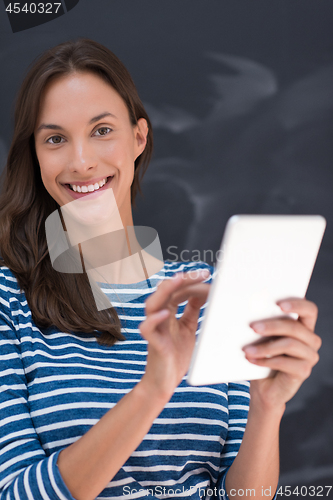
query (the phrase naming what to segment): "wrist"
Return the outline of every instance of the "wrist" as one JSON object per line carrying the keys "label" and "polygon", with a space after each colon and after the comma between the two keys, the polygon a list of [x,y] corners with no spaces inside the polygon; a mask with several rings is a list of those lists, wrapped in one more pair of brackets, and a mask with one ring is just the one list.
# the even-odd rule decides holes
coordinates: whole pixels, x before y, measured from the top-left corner
{"label": "wrist", "polygon": [[258,380],[251,381],[250,388],[250,405],[251,413],[262,414],[266,416],[270,415],[273,419],[275,417],[281,419],[286,409],[286,399],[279,389],[280,388],[275,389],[271,387],[270,379],[265,379],[256,381]]}
{"label": "wrist", "polygon": [[259,398],[251,397],[249,411],[249,418],[255,416],[256,418],[268,420],[267,419],[275,420],[280,422],[285,411],[286,405],[285,403],[274,404],[268,403],[264,401]]}
{"label": "wrist", "polygon": [[153,383],[145,373],[142,378],[139,382],[135,388],[137,392],[141,394],[141,397],[145,398],[151,403],[153,403],[163,408],[168,403],[172,396],[174,392],[169,389],[160,389],[153,380]]}

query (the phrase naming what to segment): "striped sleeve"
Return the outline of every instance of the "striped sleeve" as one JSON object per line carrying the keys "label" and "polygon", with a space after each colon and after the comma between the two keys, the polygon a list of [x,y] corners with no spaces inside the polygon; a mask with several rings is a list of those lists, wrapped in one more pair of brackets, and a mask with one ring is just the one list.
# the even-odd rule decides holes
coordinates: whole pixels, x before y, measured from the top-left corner
{"label": "striped sleeve", "polygon": [[246,426],[249,407],[250,396],[249,392],[250,382],[245,382],[233,383],[228,383],[228,408],[229,412],[228,431],[221,456],[220,477],[218,483],[219,498],[225,500],[229,499],[225,489],[225,480],[228,469],[232,464],[239,450],[242,441]]}
{"label": "striped sleeve", "polygon": [[9,293],[11,289],[3,273],[0,272],[0,379],[1,383],[0,396],[1,425],[0,430],[0,500],[74,500],[63,481],[57,466],[57,459],[59,451],[48,456],[45,454],[32,423],[29,410],[28,393],[26,378],[21,358],[20,343],[11,313]]}

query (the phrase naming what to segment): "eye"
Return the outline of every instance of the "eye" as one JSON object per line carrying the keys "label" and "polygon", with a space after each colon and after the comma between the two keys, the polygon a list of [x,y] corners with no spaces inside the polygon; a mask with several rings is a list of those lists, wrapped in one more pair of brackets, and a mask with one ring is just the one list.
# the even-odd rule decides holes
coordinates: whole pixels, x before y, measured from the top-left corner
{"label": "eye", "polygon": [[99,130],[98,128],[94,134],[95,135],[100,136],[104,136],[108,134],[111,130],[111,128],[107,127],[100,127]]}
{"label": "eye", "polygon": [[54,136],[53,136],[46,140],[47,143],[54,144],[60,144],[63,139],[61,136],[56,135]]}

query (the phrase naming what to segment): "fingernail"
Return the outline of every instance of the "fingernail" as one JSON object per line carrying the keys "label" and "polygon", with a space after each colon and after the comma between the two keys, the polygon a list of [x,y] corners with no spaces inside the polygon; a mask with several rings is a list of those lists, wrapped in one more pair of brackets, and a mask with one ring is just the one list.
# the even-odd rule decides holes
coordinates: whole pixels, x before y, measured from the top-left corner
{"label": "fingernail", "polygon": [[251,328],[255,330],[257,333],[261,333],[264,332],[265,328],[265,324],[262,322],[256,322],[251,325]]}
{"label": "fingernail", "polygon": [[248,361],[254,364],[258,364],[259,362],[259,360],[255,358],[247,358]]}
{"label": "fingernail", "polygon": [[162,310],[157,313],[159,317],[167,317],[169,315],[170,311],[168,309],[164,309]]}
{"label": "fingernail", "polygon": [[292,308],[292,306],[290,302],[286,301],[287,302],[281,302],[278,304],[281,309],[285,311],[290,311]]}
{"label": "fingernail", "polygon": [[206,278],[210,275],[210,274],[209,270],[205,269],[200,271],[200,275]]}
{"label": "fingernail", "polygon": [[257,348],[254,346],[249,346],[242,349],[247,353],[245,354],[247,354],[251,355],[252,353],[252,355],[257,353]]}

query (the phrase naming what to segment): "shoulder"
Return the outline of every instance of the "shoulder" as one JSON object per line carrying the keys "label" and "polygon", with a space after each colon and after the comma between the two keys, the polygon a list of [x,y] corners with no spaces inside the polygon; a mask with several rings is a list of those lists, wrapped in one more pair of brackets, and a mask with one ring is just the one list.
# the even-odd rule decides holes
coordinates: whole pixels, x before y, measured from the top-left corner
{"label": "shoulder", "polygon": [[0,325],[1,337],[7,338],[11,336],[12,332],[15,332],[13,317],[11,307],[12,298],[18,288],[18,284],[12,272],[5,266],[0,266]]}
{"label": "shoulder", "polygon": [[13,273],[8,267],[4,266],[0,266],[0,300],[2,305],[4,300],[9,301],[12,296],[16,296],[22,292],[20,288],[16,278]]}
{"label": "shoulder", "polygon": [[6,266],[2,265],[0,268],[0,315],[3,320],[15,327],[19,324],[21,314],[25,315],[29,310],[24,292],[20,288],[19,284],[13,272]]}

